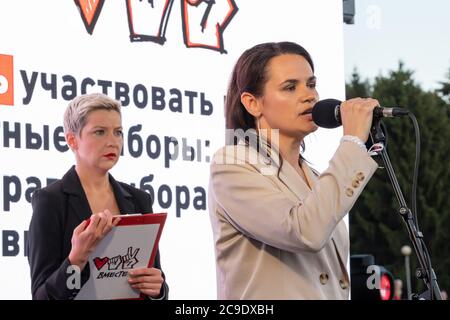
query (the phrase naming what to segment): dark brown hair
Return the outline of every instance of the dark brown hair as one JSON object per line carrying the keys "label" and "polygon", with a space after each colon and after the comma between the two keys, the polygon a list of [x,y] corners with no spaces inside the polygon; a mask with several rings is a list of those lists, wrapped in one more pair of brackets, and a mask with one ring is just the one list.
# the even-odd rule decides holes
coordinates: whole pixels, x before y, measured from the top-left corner
{"label": "dark brown hair", "polygon": [[256,97],[261,97],[263,93],[263,88],[267,81],[267,66],[270,60],[274,57],[285,54],[295,54],[303,57],[308,61],[314,73],[314,65],[309,53],[301,46],[292,42],[272,42],[259,44],[245,51],[238,60],[233,70],[228,89],[225,103],[226,123],[226,129],[241,129],[245,131],[249,129],[256,129],[255,119],[245,108],[241,102],[241,97],[242,93],[246,92],[250,93]]}

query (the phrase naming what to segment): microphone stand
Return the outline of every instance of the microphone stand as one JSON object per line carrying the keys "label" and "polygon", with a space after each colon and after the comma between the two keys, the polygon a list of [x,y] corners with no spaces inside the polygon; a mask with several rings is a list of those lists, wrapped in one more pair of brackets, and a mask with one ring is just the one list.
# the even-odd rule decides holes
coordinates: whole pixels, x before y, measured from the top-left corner
{"label": "microphone stand", "polygon": [[392,165],[386,149],[386,138],[381,127],[381,119],[374,118],[370,133],[373,143],[380,143],[384,146],[380,153],[398,201],[400,205],[398,212],[405,222],[409,235],[411,241],[419,261],[420,267],[416,272],[416,277],[419,279],[423,279],[428,290],[420,295],[414,293],[412,299],[429,299],[432,297],[437,300],[442,300],[441,293],[437,281],[436,275],[429,261],[425,252],[428,252],[425,244],[423,240],[423,234],[417,229],[413,220],[413,216],[411,211],[408,207],[404,198]]}

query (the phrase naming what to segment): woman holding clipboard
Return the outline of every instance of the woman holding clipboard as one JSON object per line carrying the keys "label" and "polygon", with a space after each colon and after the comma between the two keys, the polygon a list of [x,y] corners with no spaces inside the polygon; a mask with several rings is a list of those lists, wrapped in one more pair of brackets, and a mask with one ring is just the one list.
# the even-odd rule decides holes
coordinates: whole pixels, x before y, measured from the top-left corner
{"label": "woman holding clipboard", "polygon": [[[151,199],[149,194],[124,183],[116,181],[108,172],[117,163],[123,146],[123,140],[120,103],[102,94],[86,94],[76,98],[67,106],[64,116],[65,137],[68,145],[75,154],[76,164],[61,179],[50,185],[34,192],[32,200],[33,214],[30,224],[28,239],[29,252],[28,257],[31,275],[32,299],[73,299],[81,289],[69,285],[73,270],[79,270],[81,274],[81,288],[88,279],[90,274],[88,258],[100,242],[120,220],[119,213],[152,213]],[[138,290],[149,299],[168,299],[168,287],[161,268],[158,250],[153,267],[132,269],[128,273],[128,281],[131,287]]]}

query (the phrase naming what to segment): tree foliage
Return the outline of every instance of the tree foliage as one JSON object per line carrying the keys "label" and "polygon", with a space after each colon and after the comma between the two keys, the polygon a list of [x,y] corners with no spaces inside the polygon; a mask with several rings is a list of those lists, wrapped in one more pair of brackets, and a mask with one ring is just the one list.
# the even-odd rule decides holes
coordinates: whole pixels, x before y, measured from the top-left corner
{"label": "tree foliage", "polygon": [[449,68],[446,81],[439,82],[441,86],[438,90],[437,88],[437,93],[441,95],[449,104],[450,102],[450,68]]}
{"label": "tree foliage", "polygon": [[[442,82],[442,89],[432,92],[424,91],[414,80],[412,71],[404,69],[404,65],[400,62],[397,70],[392,71],[386,76],[376,76],[372,85],[367,80],[362,81],[356,70],[346,87],[347,99],[358,96],[371,96],[379,100],[381,106],[397,106],[409,109],[416,117],[419,123],[421,139],[421,156],[420,160],[417,196],[417,211],[419,227],[423,234],[441,290],[450,290],[450,176],[450,120],[450,105],[446,97],[450,95],[450,73],[448,82]],[[350,220],[351,254],[374,254],[376,264],[382,264],[405,283],[405,272],[404,259],[401,253],[401,246],[408,245],[413,249],[406,226],[398,213],[399,205],[385,169],[378,169],[351,211]],[[384,120],[388,136],[387,150],[404,196],[408,205],[411,209],[411,192],[415,155],[415,138],[413,125],[409,117]],[[413,292],[419,293],[424,290],[423,281],[415,279],[414,272],[418,265],[414,249],[411,258]],[[382,161],[377,159],[381,166]]]}

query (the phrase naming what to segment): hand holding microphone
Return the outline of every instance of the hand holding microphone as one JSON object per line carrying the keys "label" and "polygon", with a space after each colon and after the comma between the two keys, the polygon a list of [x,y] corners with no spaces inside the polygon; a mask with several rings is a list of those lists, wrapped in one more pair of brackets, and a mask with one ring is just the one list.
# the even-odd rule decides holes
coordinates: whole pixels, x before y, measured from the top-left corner
{"label": "hand holding microphone", "polygon": [[366,99],[358,98],[354,98],[341,103],[340,108],[340,112],[341,120],[343,127],[344,135],[356,136],[356,137],[360,138],[363,142],[367,141],[372,122],[373,116],[373,111],[375,107],[379,105],[378,100],[370,98]]}
{"label": "hand holding microphone", "polygon": [[344,102],[334,99],[327,99],[317,102],[313,108],[312,113],[313,120],[318,126],[326,128],[334,128],[338,127],[342,124],[344,128],[344,135],[351,135],[359,137],[363,142],[367,141],[372,122],[374,118],[378,119],[384,117],[394,117],[408,115],[408,110],[401,108],[382,108],[376,99],[368,98],[355,98]]}

